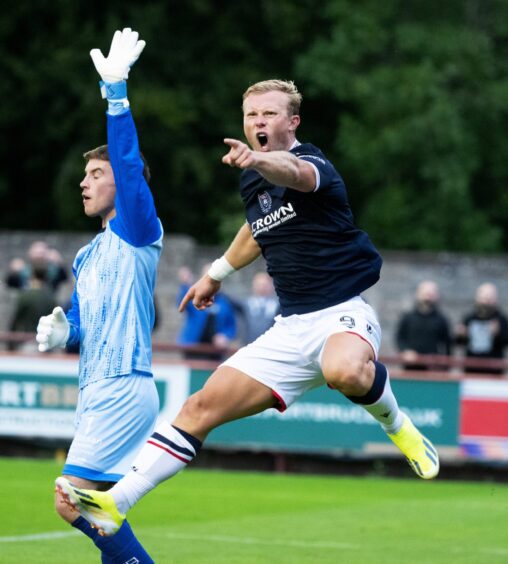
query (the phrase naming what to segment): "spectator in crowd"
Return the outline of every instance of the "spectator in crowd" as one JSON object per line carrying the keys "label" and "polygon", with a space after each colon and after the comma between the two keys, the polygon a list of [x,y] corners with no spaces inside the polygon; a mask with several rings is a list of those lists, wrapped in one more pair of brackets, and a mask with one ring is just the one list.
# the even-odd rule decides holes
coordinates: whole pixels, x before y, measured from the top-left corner
{"label": "spectator in crowd", "polygon": [[[457,328],[457,342],[465,345],[467,357],[482,359],[501,359],[504,355],[504,350],[508,343],[508,319],[499,308],[497,287],[491,283],[483,283],[477,288],[473,310],[463,317],[463,321]],[[504,373],[502,368],[487,368],[472,366],[466,366],[465,372],[500,374]]]}
{"label": "spectator in crowd", "polygon": [[[198,310],[189,302],[185,309],[185,319],[176,343],[183,345],[213,345],[218,349],[223,349],[225,353],[227,348],[231,346],[237,334],[237,326],[234,308],[232,302],[224,293],[221,292],[215,295],[214,304],[206,310]],[[177,297],[177,303],[179,304],[191,286],[194,277],[192,271],[187,267],[182,267],[179,272],[180,287]],[[224,354],[221,350],[216,352],[210,351],[199,352],[195,351],[187,351],[184,356],[189,359],[197,359],[220,360],[224,359]],[[203,274],[209,270],[210,264],[206,264],[203,268]]]}
{"label": "spectator in crowd", "polygon": [[[11,321],[9,329],[14,332],[31,332],[35,333],[40,317],[53,309],[57,304],[55,300],[53,291],[48,285],[46,280],[47,270],[42,266],[37,266],[32,269],[31,277],[27,287],[23,287],[18,294],[14,314]],[[17,350],[21,346],[13,342],[9,346],[9,350]],[[29,346],[35,347],[32,341]]]}
{"label": "spectator in crowd", "polygon": [[30,246],[27,252],[27,261],[17,256],[10,262],[6,278],[6,283],[8,287],[19,289],[30,287],[31,282],[32,272],[36,269],[46,271],[45,278],[48,285],[56,292],[61,283],[67,281],[68,275],[63,259],[58,249],[50,248],[45,241],[39,240],[35,240]]}
{"label": "spectator in crowd", "polygon": [[421,282],[417,287],[415,297],[415,303],[412,310],[404,313],[400,319],[396,332],[396,341],[398,349],[402,354],[404,368],[412,370],[445,369],[447,366],[425,363],[418,360],[419,355],[451,355],[452,339],[449,322],[445,315],[439,310],[440,293],[438,285],[433,281],[427,280]]}
{"label": "spectator in crowd", "polygon": [[275,316],[279,313],[280,308],[278,299],[275,294],[273,283],[271,277],[265,272],[257,272],[253,278],[252,283],[252,293],[245,300],[233,300],[233,304],[239,315],[241,323],[241,339],[244,344],[251,343],[268,330],[273,325]]}

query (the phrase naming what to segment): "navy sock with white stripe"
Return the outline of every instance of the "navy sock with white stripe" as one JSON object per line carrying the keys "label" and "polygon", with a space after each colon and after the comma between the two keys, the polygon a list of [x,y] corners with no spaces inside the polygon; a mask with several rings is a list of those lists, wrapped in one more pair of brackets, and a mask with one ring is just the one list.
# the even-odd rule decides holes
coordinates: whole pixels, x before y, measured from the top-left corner
{"label": "navy sock with white stripe", "polygon": [[116,484],[109,490],[120,512],[124,513],[145,495],[163,481],[171,477],[177,473],[193,460],[202,445],[200,441],[188,433],[163,421],[157,427],[136,457],[132,465],[132,469]]}

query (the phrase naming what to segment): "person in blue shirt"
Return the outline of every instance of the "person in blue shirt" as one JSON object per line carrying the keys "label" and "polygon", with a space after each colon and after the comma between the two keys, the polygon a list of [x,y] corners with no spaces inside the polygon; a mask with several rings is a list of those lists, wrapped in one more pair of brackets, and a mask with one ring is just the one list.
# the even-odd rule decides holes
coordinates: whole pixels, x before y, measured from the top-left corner
{"label": "person in blue shirt", "polygon": [[[127,472],[136,453],[152,432],[159,410],[159,400],[152,374],[151,332],[154,324],[154,292],[158,262],[161,255],[163,232],[149,187],[149,169],[140,152],[137,134],[127,97],[126,79],[130,68],[143,50],[145,42],[138,40],[138,33],[126,28],[115,33],[107,60],[97,49],[90,53],[102,80],[101,91],[108,101],[107,122],[107,144],[85,153],[85,175],[80,185],[84,211],[87,216],[101,218],[102,231],[88,244],[78,251],[73,266],[75,285],[70,308],[66,315],[58,306],[51,314],[40,319],[36,338],[41,352],[61,347],[79,346],[79,393],[76,417],[76,431],[62,472],[74,486],[106,490]],[[55,505],[60,516],[92,539],[100,550],[103,563],[130,562],[154,562],[136,538],[126,520],[115,537],[102,537],[65,499],[57,486]]]}
{"label": "person in blue shirt", "polygon": [[115,530],[122,525],[126,512],[149,491],[181,470],[195,457],[209,432],[221,424],[273,408],[283,411],[308,390],[323,385],[339,392],[371,414],[406,458],[415,473],[423,479],[435,478],[439,469],[438,454],[431,442],[418,431],[408,416],[400,410],[390,385],[387,369],[378,359],[381,331],[375,312],[360,295],[379,280],[382,259],[366,233],[356,227],[343,179],[320,149],[309,143],[300,144],[295,135],[299,125],[301,96],[293,82],[274,79],[260,82],[249,87],[243,95],[243,123],[247,144],[237,139],[225,138],[228,151],[222,163],[241,169],[240,189],[246,212],[246,221],[223,256],[214,262],[208,272],[189,289],[180,306],[181,312],[190,301],[199,310],[211,307],[225,277],[252,262],[262,254],[280,302],[280,312],[271,328],[252,343],[240,349],[215,370],[202,389],[191,395],[173,421],[161,421],[135,460],[133,469],[108,492],[86,490],[77,492],[62,482],[70,498],[84,515],[87,501],[92,500],[96,508],[86,514],[92,523],[102,529]]}
{"label": "person in blue shirt", "polygon": [[[215,297],[213,306],[204,310],[198,310],[189,303],[184,310],[185,318],[177,339],[177,343],[184,346],[193,345],[212,345],[218,350],[189,350],[184,353],[185,358],[192,359],[222,360],[225,350],[232,345],[237,333],[236,317],[233,303],[224,293],[218,293]],[[182,280],[177,296],[178,305],[191,287],[187,281]],[[206,273],[210,265],[204,265],[203,269]]]}

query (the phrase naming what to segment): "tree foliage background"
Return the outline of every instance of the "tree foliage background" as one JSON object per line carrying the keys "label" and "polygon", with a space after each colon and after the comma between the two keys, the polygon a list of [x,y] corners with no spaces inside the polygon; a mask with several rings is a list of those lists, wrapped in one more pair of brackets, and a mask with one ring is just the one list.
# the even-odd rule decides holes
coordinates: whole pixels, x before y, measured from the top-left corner
{"label": "tree foliage background", "polygon": [[10,4],[0,20],[0,133],[0,229],[95,230],[98,223],[83,216],[79,187],[84,165],[81,153],[105,142],[105,103],[99,96],[98,77],[88,54],[96,46],[107,52],[113,31],[129,25],[138,30],[148,45],[129,77],[129,95],[143,150],[151,165],[156,203],[167,232],[190,234],[203,243],[225,242],[241,224],[243,215],[237,188],[239,172],[221,164],[224,136],[242,137],[241,94],[250,83],[272,77],[294,79],[304,96],[299,139],[319,145],[345,178],[357,222],[381,248],[508,252],[508,71],[508,3],[504,0],[361,0],[261,0],[257,2],[216,0],[155,0],[148,3],[38,0]]}

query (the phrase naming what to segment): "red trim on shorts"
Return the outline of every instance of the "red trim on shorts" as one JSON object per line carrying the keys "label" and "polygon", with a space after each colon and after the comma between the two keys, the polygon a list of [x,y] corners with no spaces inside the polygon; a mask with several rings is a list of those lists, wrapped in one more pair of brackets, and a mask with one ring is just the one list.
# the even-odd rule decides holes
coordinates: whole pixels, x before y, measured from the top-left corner
{"label": "red trim on shorts", "polygon": [[377,356],[375,351],[372,345],[366,338],[359,334],[355,332],[351,331],[345,331],[345,333],[347,333],[358,336],[361,339],[365,342],[371,347],[374,357],[375,360],[377,360]]}
{"label": "red trim on shorts", "polygon": [[278,403],[278,404],[274,406],[279,412],[284,412],[287,408],[286,404],[282,398],[275,390],[271,389],[271,391],[273,395],[276,399]]}
{"label": "red trim on shorts", "polygon": [[147,443],[159,448],[163,450],[174,457],[187,464],[190,462],[190,461],[178,455],[172,451],[170,449],[166,448],[158,443],[148,440]]}

